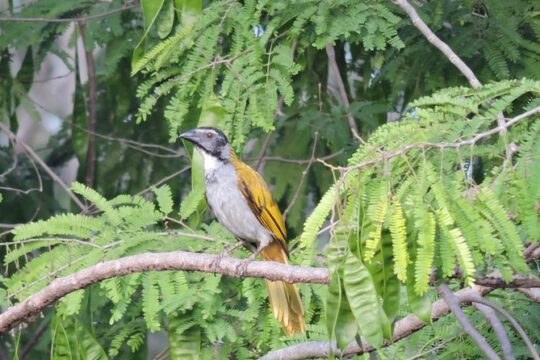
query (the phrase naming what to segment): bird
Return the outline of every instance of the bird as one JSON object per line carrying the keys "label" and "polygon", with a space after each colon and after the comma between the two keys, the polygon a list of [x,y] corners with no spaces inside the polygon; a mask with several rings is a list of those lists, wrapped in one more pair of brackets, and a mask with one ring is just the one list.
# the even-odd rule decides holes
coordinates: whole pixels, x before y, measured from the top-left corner
{"label": "bird", "polygon": [[[226,136],[221,130],[211,127],[198,127],[182,133],[178,138],[191,142],[204,159],[205,193],[208,206],[220,223],[234,235],[237,240],[252,253],[247,261],[254,260],[259,254],[263,260],[288,264],[288,256],[287,233],[282,215],[265,181],[259,173],[240,160],[232,148]],[[305,332],[304,311],[299,292],[295,285],[281,281],[273,281],[265,279],[271,307],[274,315],[281,324],[287,336]]]}

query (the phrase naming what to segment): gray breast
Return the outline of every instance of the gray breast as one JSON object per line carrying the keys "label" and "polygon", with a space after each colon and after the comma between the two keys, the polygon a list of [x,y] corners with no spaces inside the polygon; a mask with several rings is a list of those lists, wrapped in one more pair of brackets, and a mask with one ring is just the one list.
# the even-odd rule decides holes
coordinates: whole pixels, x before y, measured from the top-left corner
{"label": "gray breast", "polygon": [[214,168],[211,172],[206,172],[206,195],[208,203],[219,222],[238,238],[258,245],[262,242],[268,244],[273,240],[269,232],[262,226],[253,213],[243,195],[238,188],[237,177],[234,167],[230,163]]}

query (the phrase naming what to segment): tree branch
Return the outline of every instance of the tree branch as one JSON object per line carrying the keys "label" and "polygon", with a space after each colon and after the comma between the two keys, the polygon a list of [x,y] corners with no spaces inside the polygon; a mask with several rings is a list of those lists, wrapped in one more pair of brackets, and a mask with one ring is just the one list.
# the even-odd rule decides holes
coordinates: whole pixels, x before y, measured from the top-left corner
{"label": "tree branch", "polygon": [[0,333],[7,331],[17,324],[28,319],[67,294],[86,287],[103,280],[136,272],[176,270],[199,271],[213,273],[219,273],[233,277],[257,277],[272,280],[280,280],[292,283],[317,283],[324,284],[328,282],[328,271],[324,268],[306,268],[265,261],[255,261],[247,264],[243,273],[241,265],[244,260],[223,256],[179,251],[168,253],[145,253],[110,261],[103,262],[61,278],[56,279],[40,291],[32,295],[22,302],[8,309],[0,315]]}
{"label": "tree branch", "polygon": [[495,311],[491,308],[485,305],[477,303],[474,303],[473,306],[482,313],[493,329],[499,342],[505,360],[515,360],[513,353],[512,346],[505,329],[502,323],[496,315]]}
{"label": "tree branch", "polygon": [[471,302],[482,304],[488,306],[496,311],[512,324],[512,325],[522,338],[530,352],[534,360],[540,360],[540,356],[536,351],[534,346],[522,327],[506,310],[499,306],[489,301],[478,296],[469,294],[470,295],[465,296],[460,299],[461,302]]}
{"label": "tree branch", "polygon": [[482,85],[473,72],[450,47],[438,37],[435,34],[419,16],[415,9],[405,0],[394,0],[394,3],[398,5],[409,17],[413,25],[425,36],[428,41],[443,53],[456,68],[465,76],[472,87],[477,88]]}
{"label": "tree branch", "polygon": [[[110,278],[138,272],[153,271],[181,270],[186,271],[197,271],[227,275],[233,277],[255,277],[273,280],[279,280],[291,283],[310,283],[327,284],[329,280],[327,268],[302,267],[264,261],[253,261],[247,265],[244,273],[239,265],[243,264],[243,260],[230,257],[224,257],[217,255],[180,251],[165,253],[145,253],[114,260],[99,263],[95,265],[78,271],[72,274],[55,280],[38,292],[0,314],[0,333],[7,331],[17,324],[27,320],[67,294]],[[487,292],[494,288],[480,287]],[[517,276],[513,279],[520,282],[521,277]],[[506,282],[503,287],[510,287]]]}
{"label": "tree branch", "polygon": [[[310,341],[274,351],[267,354],[260,358],[260,360],[290,360],[310,358],[325,357],[329,355],[331,348],[333,354],[337,356],[358,355],[376,350],[372,346],[363,341],[361,348],[354,340],[342,353],[337,347],[335,343],[330,348],[330,343],[326,341]],[[392,344],[410,335],[428,325],[414,315],[410,314],[395,323],[392,342],[385,342],[384,347]],[[432,304],[432,320],[435,321],[449,314],[450,310],[448,306],[444,300],[438,300]],[[454,295],[459,299],[468,296],[474,296],[481,297],[493,290],[485,287],[478,287],[477,289],[467,288],[457,291]]]}
{"label": "tree branch", "polygon": [[443,284],[438,287],[439,292],[458,321],[461,325],[464,331],[469,335],[472,340],[480,349],[489,360],[500,360],[500,358],[497,354],[487,342],[485,338],[478,332],[461,309],[460,305],[461,301],[450,289],[447,284]]}
{"label": "tree branch", "polygon": [[[393,1],[405,11],[411,20],[412,24],[425,36],[428,41],[442,52],[449,60],[467,79],[470,85],[474,88],[478,88],[482,86],[481,82],[477,78],[473,72],[449,46],[434,34],[432,30],[427,25],[418,15],[415,9],[405,0],[395,0]],[[505,121],[503,113],[498,113],[496,117],[500,136],[504,139],[506,150],[506,158],[509,163],[511,160],[512,152],[507,140],[507,130],[505,126]]]}
{"label": "tree branch", "polygon": [[501,129],[505,129],[530,116],[540,113],[540,106],[523,113],[513,118],[506,122],[502,126],[498,126],[484,132],[476,134],[475,136],[467,140],[450,143],[416,143],[407,145],[395,151],[382,152],[381,156],[372,160],[366,161],[350,167],[333,167],[338,170],[345,170],[347,173],[354,170],[358,170],[365,167],[375,165],[390,159],[404,154],[413,149],[421,149],[436,148],[440,149],[451,148],[460,148],[466,146],[471,146],[480,140],[500,132]]}

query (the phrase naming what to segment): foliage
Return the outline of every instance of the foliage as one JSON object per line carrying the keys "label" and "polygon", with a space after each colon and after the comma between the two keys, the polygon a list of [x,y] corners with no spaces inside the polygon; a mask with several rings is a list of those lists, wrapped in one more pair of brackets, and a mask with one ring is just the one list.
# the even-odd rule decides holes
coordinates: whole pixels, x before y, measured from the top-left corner
{"label": "foliage", "polygon": [[[44,173],[16,151],[13,143],[0,153],[2,223],[24,223],[5,236],[5,277],[0,278],[1,306],[18,303],[56,278],[102,261],[150,251],[220,252],[234,238],[205,214],[201,159],[158,144],[175,141],[179,132],[195,126],[218,126],[229,136],[235,149],[263,171],[283,211],[286,207],[292,263],[317,266],[322,256],[332,274],[330,286],[300,286],[308,332],[287,340],[268,308],[265,288],[260,280],[177,272],[150,272],[111,279],[65,296],[42,320],[49,329],[31,352],[34,357],[69,358],[145,358],[150,354],[148,333],[168,339],[170,358],[252,358],[286,345],[310,340],[335,339],[342,348],[361,335],[376,347],[391,336],[394,321],[411,311],[429,323],[434,283],[451,280],[458,266],[464,283],[471,285],[476,277],[498,269],[506,280],[514,273],[531,271],[522,257],[523,243],[539,241],[540,165],[540,122],[537,115],[510,126],[505,139],[495,132],[472,143],[463,143],[497,126],[496,115],[501,112],[508,118],[540,105],[538,74],[539,39],[538,3],[528,0],[510,2],[444,1],[418,2],[414,5],[428,25],[460,55],[486,85],[472,90],[450,62],[435,50],[393,3],[374,1],[258,1],[141,0],[141,5],[87,21],[85,47],[96,54],[98,134],[95,190],[75,181],[71,189],[93,206],[89,213],[75,213],[58,198],[54,183]],[[51,53],[59,57],[75,75],[74,111],[44,149],[37,152],[55,170],[74,158],[80,162],[78,181],[84,181],[87,151],[87,85],[75,79],[84,78],[76,53],[75,58],[56,41],[62,34],[71,36],[69,47],[76,43],[79,28],[63,22],[0,22],[0,119],[16,133],[19,109],[27,110],[38,123],[40,104],[30,96],[35,77]],[[381,352],[382,357],[401,358],[429,351],[442,357],[481,356],[450,318],[445,320]],[[12,16],[62,18],[97,15],[125,6],[125,2],[37,0],[31,6],[9,7]],[[496,296],[522,320],[538,317],[538,307],[511,305],[523,299],[510,292]],[[18,351],[38,325],[0,342],[0,351]],[[344,78],[351,105],[347,110],[334,92],[337,74]],[[329,73],[325,46],[334,45],[340,74]],[[361,146],[351,136],[346,118],[349,113],[356,119],[360,134],[367,142]],[[152,185],[189,165],[193,175],[181,174],[164,186]],[[20,69],[12,64],[17,50],[22,52]],[[387,122],[387,115],[395,110],[399,122]],[[516,357],[527,358],[524,348],[517,346]],[[538,340],[538,329],[527,327],[530,336]],[[518,151],[506,158],[506,144]],[[482,328],[493,344],[495,335]],[[313,158],[324,158],[328,167]]]}
{"label": "foliage", "polygon": [[[388,286],[389,278],[414,287],[415,296],[421,296],[428,290],[433,270],[439,279],[453,277],[458,265],[466,284],[473,285],[474,277],[498,269],[507,281],[514,273],[528,271],[522,255],[524,242],[536,241],[538,221],[537,210],[532,204],[539,200],[536,189],[525,187],[509,196],[502,195],[501,183],[529,183],[529,179],[535,179],[539,159],[537,154],[523,152],[516,162],[516,171],[505,162],[505,144],[497,139],[486,138],[474,143],[459,144],[495,126],[495,113],[509,110],[517,99],[526,98],[531,104],[537,104],[540,83],[527,80],[492,83],[479,89],[449,88],[412,102],[408,118],[400,122],[382,126],[371,136],[367,145],[362,147],[350,158],[344,176],[334,185],[342,187],[340,191],[330,188],[306,222],[302,246],[312,247],[314,237],[334,205],[342,226],[330,240],[329,247],[339,250],[339,255],[328,255],[329,260],[336,258],[339,263],[331,264],[331,271],[345,273],[344,288],[351,306],[361,287],[347,286],[346,275],[350,268],[359,271],[362,262],[371,269],[372,283],[379,286]],[[395,291],[386,293],[379,287],[382,303],[368,296],[369,292],[363,290],[362,297],[366,303],[362,309],[362,314],[386,310],[384,301],[399,301]],[[507,136],[513,139],[524,139],[522,152],[533,148],[529,141],[538,142],[538,120],[530,126],[511,129]],[[474,157],[487,157],[486,167],[492,169],[484,181],[478,184],[467,173],[466,166],[472,166]],[[376,272],[392,266],[388,279],[377,282]],[[385,256],[384,238],[392,238],[393,256]],[[360,331],[372,327],[365,317],[359,320]],[[517,209],[512,222],[508,217],[508,207]],[[386,321],[382,317],[378,322],[381,334]],[[382,343],[382,339],[372,339],[374,345]],[[376,262],[377,252],[383,258]],[[410,145],[408,151],[402,151],[406,145]],[[384,155],[396,152],[396,156]]]}

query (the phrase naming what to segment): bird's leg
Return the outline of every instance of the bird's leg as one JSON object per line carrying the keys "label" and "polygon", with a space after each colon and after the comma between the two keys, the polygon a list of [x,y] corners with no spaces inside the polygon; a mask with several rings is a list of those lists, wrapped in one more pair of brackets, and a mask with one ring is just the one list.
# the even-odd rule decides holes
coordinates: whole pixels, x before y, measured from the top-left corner
{"label": "bird's leg", "polygon": [[216,271],[221,261],[225,256],[229,256],[232,252],[241,246],[242,246],[242,242],[238,242],[226,248],[219,254],[216,257],[212,262],[211,264],[211,268],[215,271]]}
{"label": "bird's leg", "polygon": [[263,245],[259,245],[257,249],[247,258],[241,261],[237,266],[237,270],[240,276],[244,275],[247,269],[248,264],[255,260],[256,260],[257,257],[261,252],[267,245],[268,244],[261,244]]}

